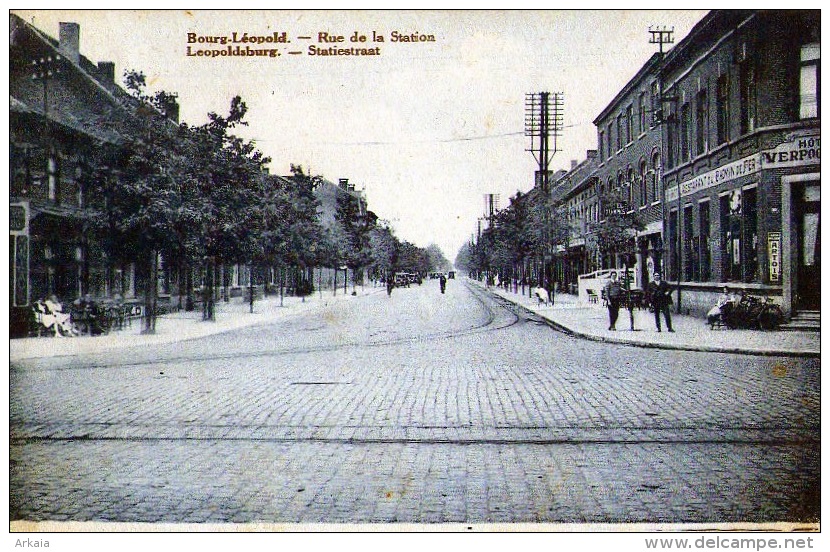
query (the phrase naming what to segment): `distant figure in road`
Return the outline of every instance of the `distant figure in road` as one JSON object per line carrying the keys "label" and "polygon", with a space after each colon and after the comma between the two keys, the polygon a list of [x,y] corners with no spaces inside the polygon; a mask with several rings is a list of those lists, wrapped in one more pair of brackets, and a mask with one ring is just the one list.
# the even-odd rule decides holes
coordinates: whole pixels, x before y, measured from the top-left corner
{"label": "distant figure in road", "polygon": [[660,318],[661,312],[664,316],[667,328],[669,332],[673,332],[670,310],[672,303],[671,293],[673,288],[666,282],[662,281],[660,273],[655,273],[653,281],[648,284],[648,293],[650,297],[650,302],[654,309],[655,322],[657,331],[661,333],[661,320]]}
{"label": "distant figure in road", "polygon": [[442,273],[439,279],[441,293],[444,294],[445,292],[447,280],[446,276]]}
{"label": "distant figure in road", "polygon": [[391,297],[392,290],[394,286],[394,283],[392,278],[391,277],[387,277],[386,282],[387,295]]}
{"label": "distant figure in road", "polygon": [[604,289],[609,313],[609,331],[616,331],[615,325],[618,318],[619,310],[622,300],[622,295],[623,293],[621,285],[617,279],[617,272],[611,272],[609,281],[606,284]]}

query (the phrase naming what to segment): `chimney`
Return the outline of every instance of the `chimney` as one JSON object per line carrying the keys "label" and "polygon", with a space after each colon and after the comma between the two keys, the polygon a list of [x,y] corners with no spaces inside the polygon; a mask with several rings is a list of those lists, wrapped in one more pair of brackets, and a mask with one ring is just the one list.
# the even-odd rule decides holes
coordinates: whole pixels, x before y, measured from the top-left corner
{"label": "chimney", "polygon": [[101,61],[97,63],[100,76],[102,81],[108,83],[114,83],[115,77],[115,66],[114,62],[106,61]]}
{"label": "chimney", "polygon": [[340,178],[339,181],[339,187],[344,190],[348,190],[348,179],[346,178]]}
{"label": "chimney", "polygon": [[576,168],[578,164],[577,160],[571,160],[571,171],[575,169],[577,169]]}
{"label": "chimney", "polygon": [[80,31],[80,25],[73,22],[60,22],[59,27],[59,48],[62,53],[75,64],[79,64],[80,55],[79,51]]}

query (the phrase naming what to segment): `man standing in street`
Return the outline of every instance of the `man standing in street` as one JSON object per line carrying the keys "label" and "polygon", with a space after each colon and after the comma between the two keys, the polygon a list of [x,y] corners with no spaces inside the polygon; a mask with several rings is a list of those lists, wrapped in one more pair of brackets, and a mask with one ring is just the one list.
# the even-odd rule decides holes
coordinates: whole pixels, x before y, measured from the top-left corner
{"label": "man standing in street", "polygon": [[622,288],[617,278],[617,272],[611,272],[609,280],[604,287],[605,297],[609,313],[609,330],[614,331],[616,330],[615,326],[618,316],[623,293]]}
{"label": "man standing in street", "polygon": [[660,273],[655,273],[653,281],[648,284],[648,291],[651,304],[654,310],[655,322],[657,331],[661,333],[661,322],[660,315],[663,314],[669,332],[674,332],[672,326],[670,310],[672,303],[671,293],[672,289],[668,282],[662,281]]}

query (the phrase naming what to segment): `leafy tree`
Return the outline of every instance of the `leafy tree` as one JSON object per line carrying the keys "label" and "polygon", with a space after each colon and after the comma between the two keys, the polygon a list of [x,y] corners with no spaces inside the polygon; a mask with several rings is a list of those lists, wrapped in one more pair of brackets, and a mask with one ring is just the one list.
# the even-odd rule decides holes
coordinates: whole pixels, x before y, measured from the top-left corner
{"label": "leafy tree", "polygon": [[430,244],[426,249],[426,253],[429,259],[429,272],[438,271],[445,272],[451,269],[452,267],[451,263],[447,260],[439,246],[435,244]]}
{"label": "leafy tree", "polygon": [[[182,145],[186,142],[186,130],[168,118],[171,108],[175,103],[175,95],[165,92],[148,95],[145,90],[146,80],[142,73],[128,70],[125,74],[125,85],[131,97],[123,103],[131,116],[123,122],[121,133],[123,141],[117,150],[101,150],[94,163],[91,196],[105,199],[90,209],[88,215],[91,227],[104,235],[103,246],[109,258],[124,262],[137,261],[138,275],[143,283],[144,313],[143,333],[154,333],[157,310],[157,279],[159,255],[163,253],[171,254],[182,246],[178,231],[186,214],[182,212],[184,176],[189,168]],[[118,179],[112,177],[112,168],[117,168]]]}
{"label": "leafy tree", "polygon": [[205,252],[206,275],[203,318],[209,320],[215,319],[213,290],[216,271],[219,264],[230,264],[250,262],[263,252],[258,242],[262,239],[264,229],[262,225],[262,200],[265,195],[264,167],[270,160],[257,150],[253,142],[248,142],[230,133],[235,127],[248,125],[244,120],[248,106],[237,96],[232,99],[229,113],[225,118],[211,111],[208,123],[191,129],[193,136],[193,177],[197,179],[202,198],[202,215],[201,248]]}
{"label": "leafy tree", "polygon": [[370,262],[370,267],[375,275],[383,274],[384,279],[391,277],[398,258],[399,242],[390,229],[386,226],[380,225],[371,229],[369,234]]}
{"label": "leafy tree", "polygon": [[[635,264],[636,246],[636,233],[645,229],[645,224],[638,211],[632,208],[624,194],[619,190],[610,190],[599,198],[601,207],[605,220],[589,225],[588,244],[600,257],[611,259],[619,258],[623,265],[624,271],[623,284],[627,294],[627,301],[630,318],[631,329],[634,329],[632,302],[630,300],[630,279],[628,275],[628,269]],[[616,259],[612,263],[616,267]]]}

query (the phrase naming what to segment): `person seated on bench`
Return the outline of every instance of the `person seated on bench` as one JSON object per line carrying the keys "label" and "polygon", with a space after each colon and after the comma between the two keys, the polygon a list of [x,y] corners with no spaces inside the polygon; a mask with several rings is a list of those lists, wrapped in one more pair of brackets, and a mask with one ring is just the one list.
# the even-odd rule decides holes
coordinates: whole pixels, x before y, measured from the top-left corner
{"label": "person seated on bench", "polygon": [[737,299],[734,295],[732,295],[728,287],[724,287],[721,295],[718,299],[717,303],[707,314],[707,318],[708,324],[712,327],[719,322],[723,322],[722,315],[736,303]]}
{"label": "person seated on bench", "polygon": [[44,303],[50,314],[54,317],[56,336],[63,335],[65,336],[76,335],[77,333],[72,325],[70,313],[64,312],[63,305],[53,293]]}
{"label": "person seated on bench", "polygon": [[92,335],[99,335],[103,333],[99,318],[100,313],[98,305],[93,299],[91,295],[87,293],[82,298],[78,298],[74,303],[76,311],[78,315],[80,323],[83,325],[85,333]]}

